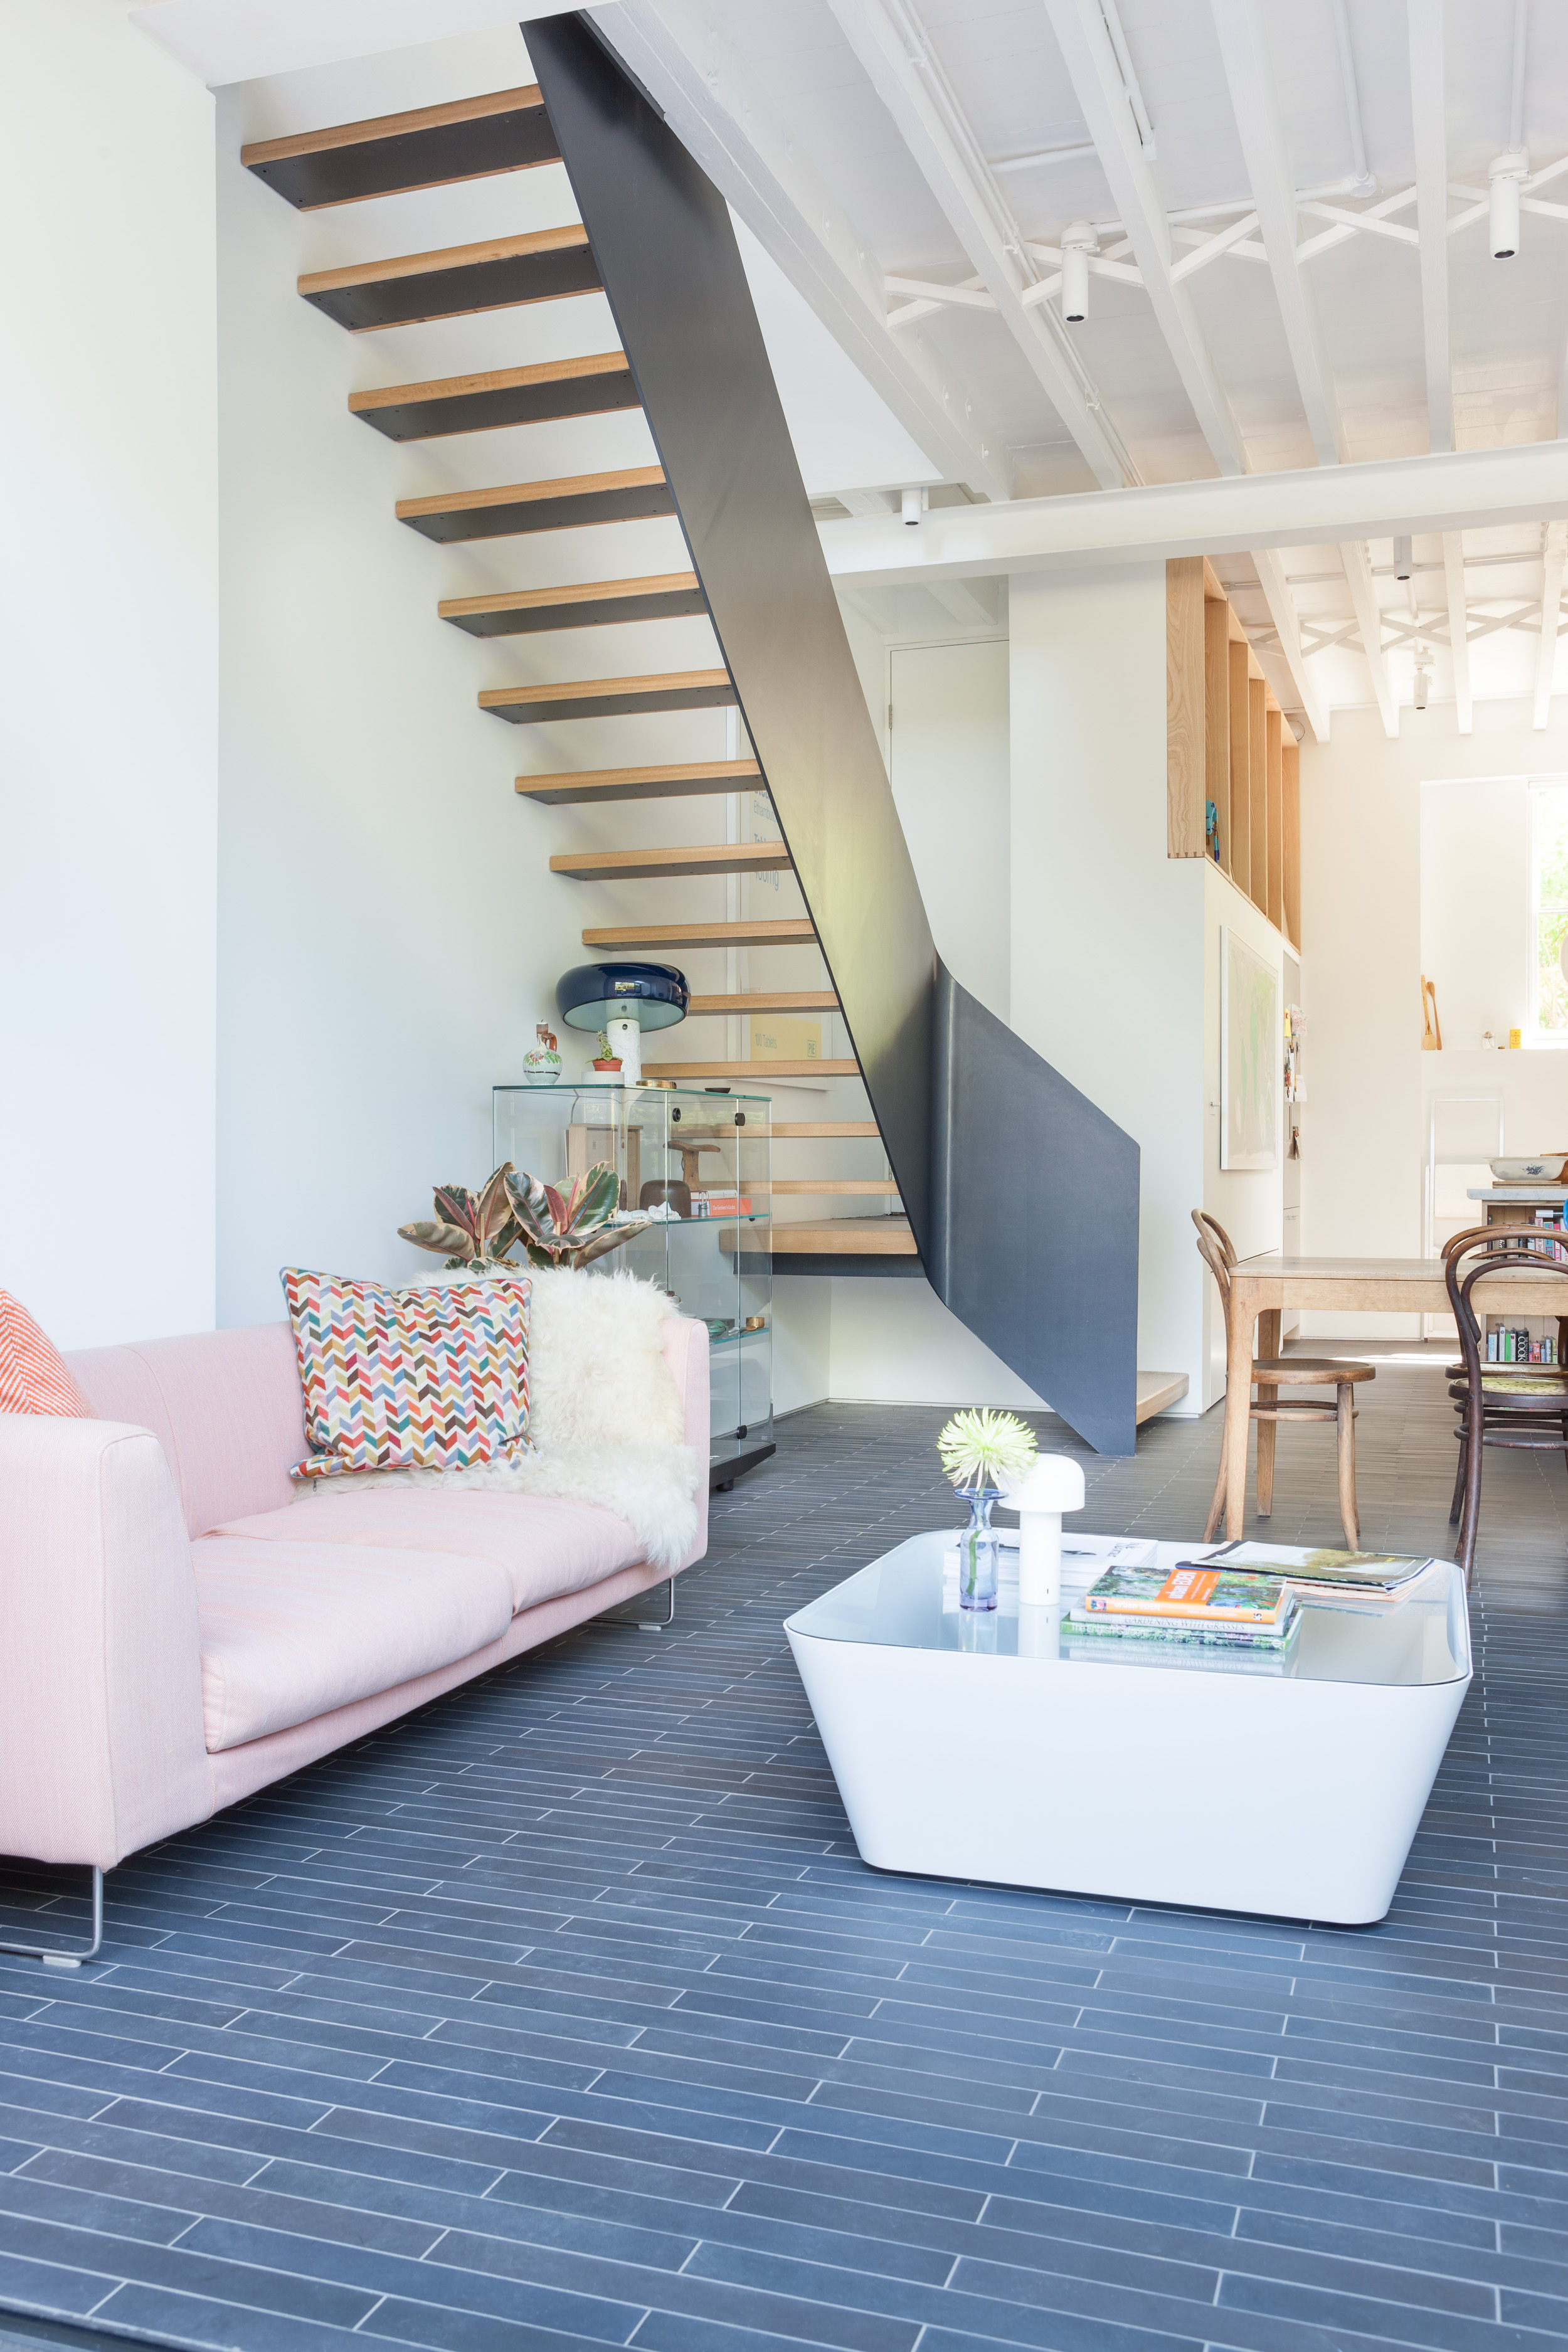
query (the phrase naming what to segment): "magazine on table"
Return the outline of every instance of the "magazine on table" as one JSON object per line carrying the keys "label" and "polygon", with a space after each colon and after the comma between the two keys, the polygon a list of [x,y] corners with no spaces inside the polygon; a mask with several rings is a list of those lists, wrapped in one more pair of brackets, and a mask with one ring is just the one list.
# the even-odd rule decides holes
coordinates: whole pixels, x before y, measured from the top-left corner
{"label": "magazine on table", "polygon": [[1362,1611],[1383,1614],[1425,1589],[1425,1580],[1438,1564],[1433,1556],[1279,1545],[1243,1538],[1204,1554],[1205,1566],[1223,1566],[1233,1572],[1282,1578],[1301,1601],[1321,1606],[1353,1605]]}

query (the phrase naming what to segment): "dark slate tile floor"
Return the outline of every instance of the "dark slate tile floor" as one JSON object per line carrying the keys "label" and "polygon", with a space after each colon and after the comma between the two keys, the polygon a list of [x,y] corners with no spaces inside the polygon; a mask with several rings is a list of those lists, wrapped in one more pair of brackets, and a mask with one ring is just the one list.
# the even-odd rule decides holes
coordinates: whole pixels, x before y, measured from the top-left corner
{"label": "dark slate tile floor", "polygon": [[[715,1506],[710,1559],[682,1580],[669,1633],[589,1627],[115,1872],[105,1961],[74,1976],[0,1961],[0,2337],[79,2345],[114,2331],[219,2352],[332,2352],[349,2339],[452,2352],[545,2352],[633,2344],[646,2352],[972,2352],[1000,2345],[1075,2352],[1519,2351],[1568,2340],[1568,1475],[1556,1457],[1490,1455],[1477,1636],[1480,1669],[1388,1921],[1359,1932],[871,1874],[858,1861],[779,1629],[785,1613],[910,1531],[955,1519],[933,1465],[936,1412],[833,1405],[784,1423],[777,1459]],[[1361,1486],[1367,1538],[1445,1549],[1452,1438],[1436,1369],[1386,1361],[1363,1402]],[[1089,1462],[1089,1528],[1190,1534],[1202,1524],[1219,1436],[1215,1415],[1147,1429],[1133,1460]],[[1331,1429],[1283,1435],[1275,1531],[1335,1539]],[[0,1874],[0,1916],[80,1927],[62,1878],[15,1864]]]}

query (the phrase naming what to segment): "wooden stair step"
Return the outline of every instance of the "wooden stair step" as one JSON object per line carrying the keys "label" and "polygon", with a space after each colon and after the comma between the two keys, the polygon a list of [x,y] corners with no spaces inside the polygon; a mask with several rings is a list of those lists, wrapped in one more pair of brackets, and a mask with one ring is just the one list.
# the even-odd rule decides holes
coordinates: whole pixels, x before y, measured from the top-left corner
{"label": "wooden stair step", "polygon": [[574,586],[443,600],[437,605],[438,615],[480,638],[707,614],[707,602],[694,572],[677,573],[585,583]]}
{"label": "wooden stair step", "polygon": [[762,1123],[759,1131],[774,1139],[876,1139],[880,1132],[874,1121],[828,1122],[787,1122],[773,1121]]}
{"label": "wooden stair step", "polygon": [[907,1219],[897,1216],[863,1218],[845,1218],[773,1225],[768,1244],[773,1256],[837,1255],[918,1256],[918,1249]]}
{"label": "wooden stair step", "polygon": [[[737,699],[727,668],[487,690],[479,695],[479,707],[515,724],[574,719],[728,707]],[[615,866],[614,860],[626,853],[601,853],[616,872],[635,873],[637,866]],[[640,870],[648,873],[682,870],[645,862]],[[770,859],[773,866],[789,864],[786,855]],[[574,870],[552,858],[552,870]],[[689,864],[686,872],[714,870]],[[658,856],[659,852],[642,853],[645,860]]]}
{"label": "wooden stair step", "polygon": [[674,504],[660,467],[652,466],[398,500],[396,518],[439,544],[673,515]]}
{"label": "wooden stair step", "polygon": [[600,276],[581,223],[555,228],[306,274],[298,278],[299,294],[344,328],[360,332],[565,298],[601,289]]}
{"label": "wooden stair step", "polygon": [[640,405],[625,353],[616,352],[351,394],[349,410],[394,441],[405,442],[635,408]]}
{"label": "wooden stair step", "polygon": [[860,1076],[860,1066],[855,1059],[782,1059],[759,1062],[742,1060],[682,1063],[664,1062],[645,1064],[645,1076],[695,1080],[742,1077],[755,1081],[760,1086],[777,1078]]}
{"label": "wooden stair step", "polygon": [[733,994],[691,995],[689,1004],[689,1014],[746,1014],[752,1013],[794,1013],[837,1010],[837,995],[831,990],[790,991],[763,989]]}
{"label": "wooden stair step", "polygon": [[773,1178],[769,1188],[774,1195],[879,1195],[897,1198],[900,1187],[890,1179],[856,1179],[836,1180],[824,1179],[784,1180]]}
{"label": "wooden stair step", "polygon": [[547,805],[590,804],[726,793],[762,782],[762,770],[753,759],[710,762],[689,762],[595,771],[585,770],[519,777],[514,781],[516,793]]}
{"label": "wooden stair step", "polygon": [[581,933],[584,947],[606,949],[664,947],[687,950],[795,944],[816,946],[817,937],[810,919],[763,919],[693,923],[674,923],[646,925],[615,925],[585,929]]}
{"label": "wooden stair step", "polygon": [[[551,872],[583,880],[626,878],[679,877],[713,874],[751,873],[790,870],[789,852],[780,843],[686,847],[656,847],[639,851],[591,851],[552,856],[550,860]],[[745,996],[726,1002],[724,1009],[763,1009],[761,1003]],[[835,998],[822,1000],[832,1005]]]}
{"label": "wooden stair step", "polygon": [[527,85],[430,107],[243,145],[241,163],[299,209],[309,210],[532,167],[558,160],[561,153],[537,85]]}

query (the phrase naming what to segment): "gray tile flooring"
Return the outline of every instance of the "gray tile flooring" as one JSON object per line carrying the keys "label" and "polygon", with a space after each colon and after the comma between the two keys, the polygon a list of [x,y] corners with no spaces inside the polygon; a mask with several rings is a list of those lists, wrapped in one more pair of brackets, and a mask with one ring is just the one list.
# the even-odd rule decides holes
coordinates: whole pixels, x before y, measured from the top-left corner
{"label": "gray tile flooring", "polygon": [[[123,1867],[110,1879],[108,1959],[72,1977],[0,1961],[0,2336],[76,2344],[113,2330],[218,2352],[331,2352],[350,2339],[453,2352],[548,2352],[631,2344],[647,2352],[973,2352],[994,2344],[1074,2352],[1355,2352],[1380,2346],[1507,2352],[1568,2340],[1568,1475],[1556,1456],[1489,1456],[1477,1634],[1481,1667],[1388,1921],[1360,1932],[875,1875],[858,1860],[779,1630],[787,1612],[912,1530],[955,1520],[933,1467],[936,1412],[836,1405],[786,1422],[777,1458],[715,1506],[710,1559],[682,1580],[669,1633],[591,1626]],[[1384,1363],[1363,1406],[1361,1486],[1367,1538],[1443,1549],[1453,1444],[1435,1368]],[[1089,1462],[1089,1528],[1189,1534],[1202,1525],[1218,1444],[1214,1417],[1148,1428],[1131,1461]],[[1274,1530],[1335,1538],[1331,1429],[1284,1432]],[[58,1875],[0,1866],[0,1915],[80,1926]]]}

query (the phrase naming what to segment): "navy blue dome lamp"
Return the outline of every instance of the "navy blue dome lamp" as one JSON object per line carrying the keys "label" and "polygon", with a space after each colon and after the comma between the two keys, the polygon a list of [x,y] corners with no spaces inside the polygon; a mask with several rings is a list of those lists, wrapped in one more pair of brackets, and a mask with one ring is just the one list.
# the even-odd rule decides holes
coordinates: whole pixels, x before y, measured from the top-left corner
{"label": "navy blue dome lamp", "polygon": [[642,1032],[670,1026],[687,1018],[690,994],[685,975],[675,968],[654,963],[618,961],[574,968],[562,977],[555,992],[561,1021],[570,1028],[608,1034],[611,1055],[621,1059],[621,1084],[630,1087],[642,1084],[640,1041]]}

